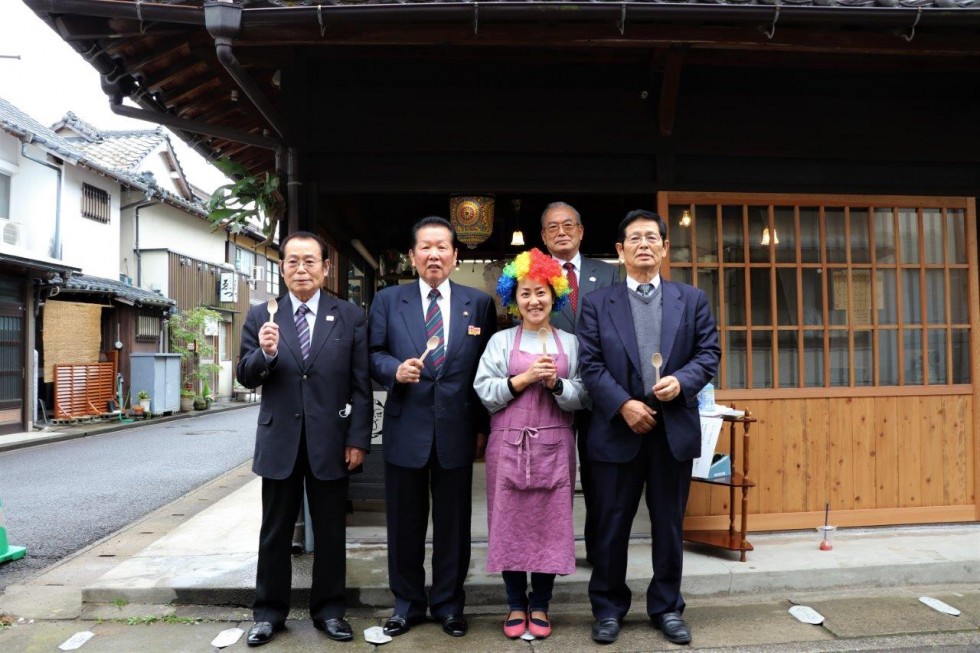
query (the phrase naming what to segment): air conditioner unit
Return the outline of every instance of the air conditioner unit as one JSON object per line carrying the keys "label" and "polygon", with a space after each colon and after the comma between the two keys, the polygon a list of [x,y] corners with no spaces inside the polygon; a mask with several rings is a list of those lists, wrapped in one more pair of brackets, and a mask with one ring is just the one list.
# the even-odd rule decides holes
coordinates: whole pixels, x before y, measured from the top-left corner
{"label": "air conditioner unit", "polygon": [[2,242],[9,245],[20,246],[24,235],[24,228],[22,224],[6,219],[0,218],[0,237],[2,237]]}
{"label": "air conditioner unit", "polygon": [[254,266],[252,274],[253,279],[259,281],[263,281],[265,277],[265,266]]}

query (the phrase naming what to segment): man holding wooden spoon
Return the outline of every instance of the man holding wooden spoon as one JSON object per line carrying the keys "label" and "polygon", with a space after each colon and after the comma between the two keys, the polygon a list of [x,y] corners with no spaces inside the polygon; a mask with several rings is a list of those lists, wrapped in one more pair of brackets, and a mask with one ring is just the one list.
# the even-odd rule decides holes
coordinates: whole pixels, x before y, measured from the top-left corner
{"label": "man holding wooden spoon", "polygon": [[246,636],[249,647],[267,643],[284,627],[290,606],[292,533],[305,485],[314,532],[315,552],[309,609],[314,626],[336,642],[353,640],[353,632],[345,618],[346,544],[346,505],[349,474],[358,470],[370,445],[373,413],[373,396],[369,377],[366,315],[362,309],[320,291],[329,267],[327,243],[314,233],[297,231],[284,239],[280,247],[280,267],[289,293],[268,304],[251,308],[243,329],[237,378],[247,388],[263,387],[252,470],[262,477],[263,514],[260,535],[253,625]]}

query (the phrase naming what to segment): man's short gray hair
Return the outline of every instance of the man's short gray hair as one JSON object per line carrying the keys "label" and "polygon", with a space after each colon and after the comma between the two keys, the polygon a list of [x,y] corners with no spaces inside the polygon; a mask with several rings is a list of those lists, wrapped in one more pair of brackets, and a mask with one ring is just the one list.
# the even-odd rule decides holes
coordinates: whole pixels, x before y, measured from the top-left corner
{"label": "man's short gray hair", "polygon": [[544,228],[544,223],[547,213],[553,209],[558,209],[560,208],[569,210],[574,216],[578,225],[582,225],[581,217],[578,211],[570,205],[561,201],[556,201],[547,205],[541,216],[541,227]]}

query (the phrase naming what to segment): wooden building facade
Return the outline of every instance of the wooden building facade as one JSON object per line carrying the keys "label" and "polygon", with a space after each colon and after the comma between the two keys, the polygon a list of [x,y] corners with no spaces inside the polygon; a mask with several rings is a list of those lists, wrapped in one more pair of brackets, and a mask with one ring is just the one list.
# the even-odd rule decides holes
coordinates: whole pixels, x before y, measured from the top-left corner
{"label": "wooden building facade", "polygon": [[[629,208],[656,208],[668,219],[671,253],[667,276],[703,287],[712,299],[724,353],[716,397],[747,406],[759,419],[752,446],[751,529],[809,528],[828,501],[842,526],[980,520],[976,487],[980,472],[980,361],[976,202],[980,190],[980,58],[980,9],[969,3],[777,3],[517,2],[443,3],[184,2],[163,4],[92,0],[24,0],[104,75],[118,112],[155,118],[185,133],[206,155],[230,155],[256,172],[280,171],[290,204],[285,229],[318,229],[336,245],[338,270],[366,263],[354,241],[379,258],[384,251],[408,249],[411,223],[426,214],[446,215],[450,196],[466,192],[497,196],[495,235],[463,258],[506,257],[510,231],[519,225],[535,246],[541,210],[551,201],[564,200],[582,211],[585,254],[611,256],[618,223]],[[688,513],[691,527],[715,527],[728,517],[727,495],[694,491]],[[123,96],[136,100],[139,110],[119,106]],[[333,289],[346,297],[345,284],[334,278]]]}

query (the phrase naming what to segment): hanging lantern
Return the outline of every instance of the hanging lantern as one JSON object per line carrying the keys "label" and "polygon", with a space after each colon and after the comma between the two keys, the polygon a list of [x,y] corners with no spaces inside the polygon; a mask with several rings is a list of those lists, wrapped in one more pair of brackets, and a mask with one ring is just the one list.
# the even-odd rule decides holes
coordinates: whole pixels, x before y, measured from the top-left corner
{"label": "hanging lantern", "polygon": [[450,209],[451,223],[456,231],[458,240],[471,249],[488,239],[493,230],[494,212],[494,196],[453,196],[450,200]]}

